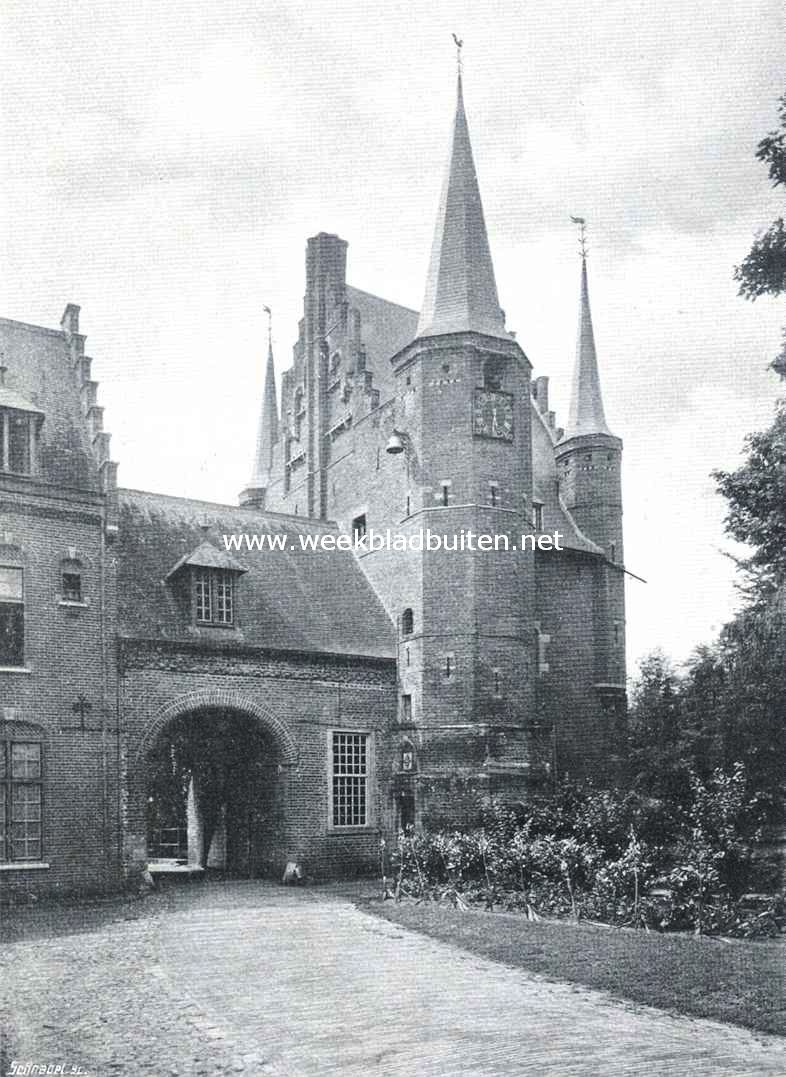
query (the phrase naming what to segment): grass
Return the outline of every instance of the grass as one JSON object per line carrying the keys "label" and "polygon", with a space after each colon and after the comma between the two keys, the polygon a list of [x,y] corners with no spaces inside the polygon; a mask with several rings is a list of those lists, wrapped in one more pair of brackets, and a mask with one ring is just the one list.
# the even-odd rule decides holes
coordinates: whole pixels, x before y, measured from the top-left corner
{"label": "grass", "polygon": [[786,1035],[786,946],[779,940],[763,942],[725,942],[714,939],[667,935],[565,922],[529,922],[521,915],[470,910],[466,912],[433,904],[377,902],[358,904],[364,911],[478,955],[552,979],[604,990],[615,996],[670,1011],[741,1025],[759,1031]]}

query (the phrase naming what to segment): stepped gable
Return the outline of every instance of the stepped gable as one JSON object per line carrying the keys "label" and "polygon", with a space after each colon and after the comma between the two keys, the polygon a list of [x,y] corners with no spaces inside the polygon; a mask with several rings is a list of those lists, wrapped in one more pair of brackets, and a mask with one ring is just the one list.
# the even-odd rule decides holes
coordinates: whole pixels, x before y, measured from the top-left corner
{"label": "stepped gable", "polygon": [[86,338],[79,330],[79,306],[68,303],[58,330],[0,318],[0,350],[5,373],[3,390],[6,395],[6,406],[36,411],[42,415],[37,466],[34,478],[59,487],[110,495],[110,506],[116,490],[117,465],[111,458],[109,433],[104,430],[104,409],[98,404],[98,383],[91,379],[92,359],[83,352]]}
{"label": "stepped gable", "polygon": [[[120,490],[120,533],[117,545],[119,632],[125,637],[182,641],[207,640],[213,645],[268,647],[274,649],[389,658],[395,658],[395,630],[351,552],[301,550],[299,535],[340,535],[336,525],[291,516],[137,491]],[[285,551],[231,551],[230,558],[239,573],[236,629],[201,629],[193,626],[190,612],[169,576],[202,550],[197,560],[206,561],[204,545],[212,546],[220,557],[214,563],[225,567],[223,534],[285,535]]]}
{"label": "stepped gable", "polygon": [[347,285],[346,294],[351,311],[356,311],[359,317],[359,325],[361,352],[365,358],[364,368],[371,376],[373,389],[377,390],[381,403],[394,396],[394,379],[389,360],[402,348],[414,338],[418,320],[418,312],[380,297]]}

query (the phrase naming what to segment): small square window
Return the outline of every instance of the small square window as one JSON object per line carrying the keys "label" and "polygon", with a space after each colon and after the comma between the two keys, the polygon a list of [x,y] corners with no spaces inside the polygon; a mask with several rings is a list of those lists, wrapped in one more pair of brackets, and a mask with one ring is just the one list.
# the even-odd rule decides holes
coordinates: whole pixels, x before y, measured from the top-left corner
{"label": "small square window", "polygon": [[353,537],[355,543],[361,543],[365,538],[367,533],[366,514],[361,514],[353,519],[352,523]]}

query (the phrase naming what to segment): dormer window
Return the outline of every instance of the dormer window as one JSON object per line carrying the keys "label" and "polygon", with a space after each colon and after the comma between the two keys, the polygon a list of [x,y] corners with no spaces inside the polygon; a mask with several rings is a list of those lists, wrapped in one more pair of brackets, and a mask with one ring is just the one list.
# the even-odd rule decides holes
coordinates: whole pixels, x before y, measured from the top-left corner
{"label": "dormer window", "polygon": [[225,570],[194,568],[194,591],[196,620],[198,624],[230,627],[234,625],[234,573]]}
{"label": "dormer window", "polygon": [[191,621],[199,627],[232,628],[236,626],[237,615],[236,584],[239,576],[248,571],[226,552],[204,541],[200,546],[180,560],[167,575],[166,581],[177,593],[186,610],[190,610]]}
{"label": "dormer window", "polygon": [[0,469],[5,472],[23,475],[32,475],[36,472],[38,431],[45,416],[36,407],[8,388],[0,380]]}

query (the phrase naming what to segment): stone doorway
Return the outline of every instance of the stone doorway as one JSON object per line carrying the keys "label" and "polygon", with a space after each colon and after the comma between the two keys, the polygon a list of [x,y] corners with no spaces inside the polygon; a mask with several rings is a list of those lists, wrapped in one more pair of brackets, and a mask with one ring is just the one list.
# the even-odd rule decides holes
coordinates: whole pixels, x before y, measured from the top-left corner
{"label": "stone doorway", "polygon": [[160,730],[147,755],[146,823],[148,863],[152,871],[215,871],[234,877],[256,877],[265,873],[269,863],[276,860],[283,825],[282,768],[274,741],[253,716],[225,708],[204,708],[177,715]]}

